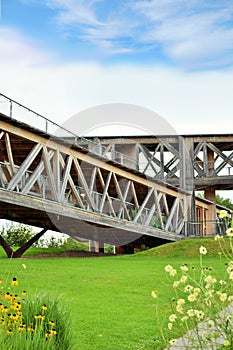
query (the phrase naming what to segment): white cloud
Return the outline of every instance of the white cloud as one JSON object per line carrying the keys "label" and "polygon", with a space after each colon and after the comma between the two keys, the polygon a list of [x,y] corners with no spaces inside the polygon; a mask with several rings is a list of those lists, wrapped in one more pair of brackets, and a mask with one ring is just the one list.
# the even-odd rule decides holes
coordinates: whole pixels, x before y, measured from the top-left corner
{"label": "white cloud", "polygon": [[232,51],[233,31],[232,27],[233,11],[233,3],[228,0],[223,0],[219,2],[196,0],[167,0],[159,1],[155,0],[139,1],[130,0],[115,2],[110,6],[106,0],[47,0],[46,5],[53,9],[58,25],[74,39],[79,40],[85,40],[108,54],[122,54],[132,52],[137,45],[137,50],[141,50],[140,45],[149,52],[154,45],[159,44],[167,57],[189,68],[209,67],[232,63]]}
{"label": "white cloud", "polygon": [[[34,48],[33,43],[28,44],[28,41],[18,34],[7,30],[0,37],[0,48],[4,48],[4,56],[0,55],[0,91],[4,94],[33,109],[58,123],[62,123],[73,115],[84,109],[97,105],[116,102],[134,104],[148,108],[161,115],[180,133],[232,133],[233,102],[232,98],[233,84],[233,69],[226,69],[221,71],[197,72],[187,73],[160,66],[120,65],[105,66],[83,63],[61,64],[51,60],[52,54],[47,55],[44,51]],[[80,124],[85,128],[85,120],[80,120]],[[36,57],[40,58],[35,66],[34,61]],[[12,45],[5,45],[8,41]]]}
{"label": "white cloud", "polygon": [[93,7],[95,3],[102,1],[100,0],[94,0],[96,1],[90,0],[47,0],[46,3],[50,8],[58,10],[58,14],[57,19],[60,24],[65,25],[71,25],[79,23],[87,25],[97,25],[101,24],[97,18]]}
{"label": "white cloud", "polygon": [[142,32],[140,40],[146,42],[158,42],[163,45],[164,50],[170,57],[182,62],[186,61],[188,66],[192,68],[201,64],[205,66],[220,65],[226,63],[232,63],[232,50],[233,32],[232,25],[229,25],[229,21],[232,21],[233,15],[233,6],[231,2],[224,0],[218,3],[205,2],[198,0],[189,1],[177,0],[176,1],[166,0],[161,2],[152,0],[150,1],[141,1],[133,3],[133,9],[146,18],[149,22],[147,30]]}

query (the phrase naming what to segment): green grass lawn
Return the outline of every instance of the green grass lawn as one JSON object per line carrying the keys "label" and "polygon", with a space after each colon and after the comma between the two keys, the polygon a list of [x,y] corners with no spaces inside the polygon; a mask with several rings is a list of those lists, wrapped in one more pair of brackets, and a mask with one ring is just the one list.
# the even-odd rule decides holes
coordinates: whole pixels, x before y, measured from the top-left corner
{"label": "green grass lawn", "polygon": [[[159,294],[158,312],[161,318],[161,326],[170,311],[169,301],[173,295],[173,291],[167,287],[167,282],[163,267],[169,263],[178,268],[184,262],[197,265],[199,260],[199,245],[205,245],[204,241],[196,240],[186,240],[175,244],[168,244],[163,247],[163,254],[157,253],[155,249],[129,256],[122,256],[98,258],[76,258],[10,259],[5,258],[3,251],[0,258],[1,268],[1,278],[11,280],[13,276],[18,278],[20,285],[16,288],[24,290],[31,295],[35,293],[48,293],[59,297],[62,307],[70,309],[73,326],[73,335],[76,345],[75,350],[92,350],[159,349],[155,339],[160,336],[156,321],[155,301],[151,296],[151,290],[157,290]],[[224,259],[217,254],[216,242],[212,240],[208,242],[209,256],[204,257],[204,262],[215,269],[220,274],[224,267]],[[214,253],[210,250],[213,245]],[[161,252],[162,247],[156,249]],[[21,265],[26,264],[26,269]]]}

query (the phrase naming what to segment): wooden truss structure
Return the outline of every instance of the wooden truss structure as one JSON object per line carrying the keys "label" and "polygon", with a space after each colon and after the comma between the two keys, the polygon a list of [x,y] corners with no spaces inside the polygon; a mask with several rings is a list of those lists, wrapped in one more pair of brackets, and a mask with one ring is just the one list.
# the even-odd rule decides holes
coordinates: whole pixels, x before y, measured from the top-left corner
{"label": "wooden truss structure", "polygon": [[233,135],[208,135],[194,136],[196,135],[180,136],[176,135],[160,137],[136,137],[116,139],[100,139],[100,143],[117,150],[120,146],[122,151],[126,145],[131,147],[131,153],[137,161],[137,169],[142,173],[156,179],[160,179],[181,188],[188,190],[204,190],[206,187],[213,186],[218,190],[233,189]]}
{"label": "wooden truss structure", "polygon": [[[179,239],[181,233],[190,208],[190,196],[184,191],[179,191],[175,188],[162,182],[150,178],[109,161],[102,157],[66,143],[62,140],[51,138],[35,129],[30,128],[2,116],[0,124],[0,191],[6,207],[8,200],[13,205],[12,193],[17,196],[17,208],[24,205],[23,199],[27,198],[27,206],[34,207],[34,200],[39,200],[44,206],[44,210],[52,216],[54,204],[59,205],[60,210],[66,208],[68,213],[69,209],[75,210],[76,219],[82,219],[85,212],[85,221],[95,223],[96,227],[103,224],[110,227],[114,224],[121,230],[147,234],[172,240]],[[41,217],[37,219],[36,214],[29,222],[39,226],[46,227],[46,222],[41,222]],[[76,235],[83,236],[83,230],[76,226]],[[8,209],[8,217],[14,217],[14,213],[10,214]],[[68,234],[71,228],[67,228]],[[2,215],[6,215],[6,210]]]}

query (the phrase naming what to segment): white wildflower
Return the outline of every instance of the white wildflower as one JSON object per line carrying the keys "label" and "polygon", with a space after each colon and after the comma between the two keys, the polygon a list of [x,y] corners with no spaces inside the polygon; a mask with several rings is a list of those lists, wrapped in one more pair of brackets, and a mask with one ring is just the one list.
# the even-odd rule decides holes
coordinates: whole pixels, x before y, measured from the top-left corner
{"label": "white wildflower", "polygon": [[201,246],[199,250],[200,254],[205,255],[207,254],[207,249],[203,246]]}

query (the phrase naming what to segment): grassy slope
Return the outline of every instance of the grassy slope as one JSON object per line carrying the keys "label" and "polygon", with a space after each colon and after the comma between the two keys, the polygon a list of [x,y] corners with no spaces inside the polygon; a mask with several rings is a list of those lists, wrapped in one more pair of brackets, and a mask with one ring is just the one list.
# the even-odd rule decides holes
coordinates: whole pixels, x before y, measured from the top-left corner
{"label": "grassy slope", "polygon": [[181,257],[185,258],[194,257],[199,257],[199,248],[202,244],[206,248],[208,252],[208,256],[218,256],[221,251],[219,242],[224,250],[230,250],[230,241],[225,237],[221,242],[216,241],[212,238],[203,238],[201,239],[195,238],[191,239],[185,239],[178,242],[171,243],[159,246],[146,251],[140,252],[140,255],[151,257],[162,257],[166,258]]}
{"label": "grassy slope", "polygon": [[[73,332],[76,345],[75,350],[109,350],[142,349],[151,350],[159,349],[154,340],[159,334],[155,319],[155,303],[151,296],[151,291],[156,289],[159,293],[158,313],[161,317],[161,326],[165,317],[169,310],[169,300],[173,295],[171,290],[167,288],[164,270],[164,266],[168,263],[172,263],[176,268],[184,262],[192,264],[198,264],[199,258],[199,245],[205,245],[209,251],[210,257],[205,257],[206,263],[221,271],[224,263],[218,255],[218,247],[213,254],[212,249],[217,244],[212,240],[185,240],[178,243],[173,243],[130,256],[110,257],[103,258],[73,259],[51,258],[41,259],[11,259],[1,258],[1,277],[10,279],[15,276],[21,281],[18,289],[26,289],[29,294],[45,292],[53,295],[60,296],[61,304],[71,309],[71,314],[73,322]],[[26,269],[22,268],[22,264],[26,265]]]}

